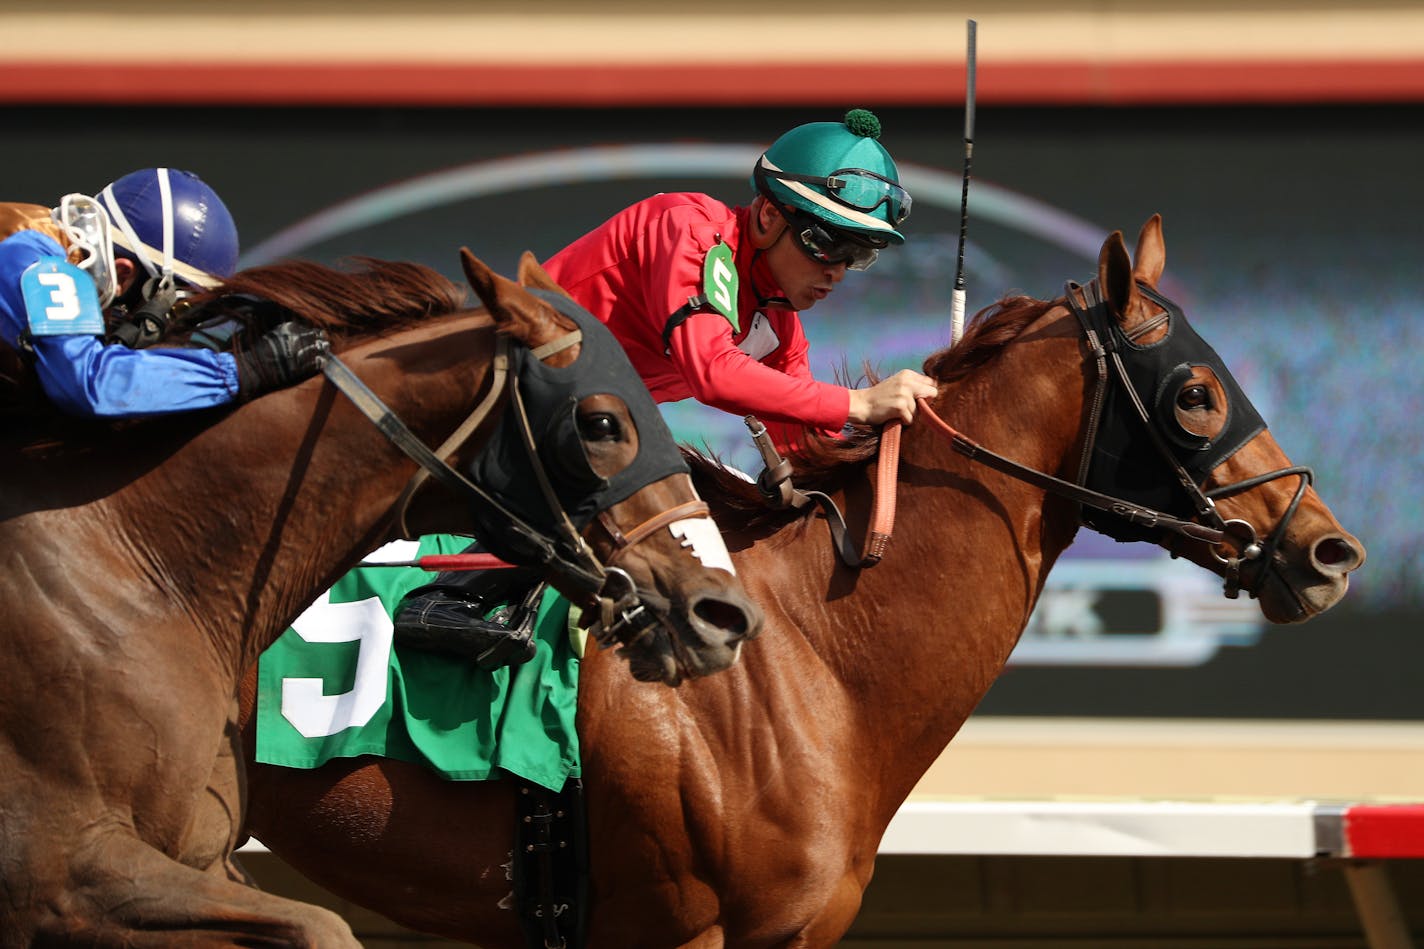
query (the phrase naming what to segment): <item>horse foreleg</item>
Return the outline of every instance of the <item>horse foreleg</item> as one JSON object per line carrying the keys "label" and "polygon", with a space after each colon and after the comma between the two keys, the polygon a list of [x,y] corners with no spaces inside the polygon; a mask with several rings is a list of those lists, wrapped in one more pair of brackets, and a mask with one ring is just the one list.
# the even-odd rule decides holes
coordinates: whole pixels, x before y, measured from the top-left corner
{"label": "horse foreleg", "polygon": [[63,910],[37,933],[36,944],[132,949],[143,947],[206,946],[360,947],[346,922],[328,910],[269,894],[218,875],[180,864],[133,837],[115,835],[71,866],[71,890],[62,901]]}

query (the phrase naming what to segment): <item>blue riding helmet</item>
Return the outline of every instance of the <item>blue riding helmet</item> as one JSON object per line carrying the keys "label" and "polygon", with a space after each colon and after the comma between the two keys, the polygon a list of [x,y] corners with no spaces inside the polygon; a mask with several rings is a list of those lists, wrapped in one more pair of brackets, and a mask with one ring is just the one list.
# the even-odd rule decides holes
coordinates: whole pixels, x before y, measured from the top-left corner
{"label": "blue riding helmet", "polygon": [[232,216],[214,190],[191,172],[165,168],[148,168],[125,175],[103,189],[97,199],[109,217],[112,242],[117,252],[136,259],[154,278],[175,278],[192,286],[209,287],[234,274],[239,252],[239,238]]}

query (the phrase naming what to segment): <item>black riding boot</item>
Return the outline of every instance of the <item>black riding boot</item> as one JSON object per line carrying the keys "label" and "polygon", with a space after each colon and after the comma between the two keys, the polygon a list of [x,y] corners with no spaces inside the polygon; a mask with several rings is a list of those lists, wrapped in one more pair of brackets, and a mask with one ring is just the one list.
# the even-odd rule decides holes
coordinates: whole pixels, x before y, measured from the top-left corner
{"label": "black riding boot", "polygon": [[525,663],[536,653],[533,631],[545,585],[535,573],[520,568],[442,573],[431,583],[409,592],[399,605],[394,616],[395,642],[404,646],[452,655],[474,662],[481,670]]}

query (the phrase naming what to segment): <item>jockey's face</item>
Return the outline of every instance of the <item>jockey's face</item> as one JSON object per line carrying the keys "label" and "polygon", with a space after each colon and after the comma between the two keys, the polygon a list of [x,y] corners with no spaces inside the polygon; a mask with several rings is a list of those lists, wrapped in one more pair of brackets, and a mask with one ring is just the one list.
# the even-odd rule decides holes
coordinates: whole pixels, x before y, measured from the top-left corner
{"label": "jockey's face", "polygon": [[847,262],[825,263],[813,259],[798,246],[796,236],[791,233],[790,225],[782,213],[768,202],[762,201],[757,209],[758,223],[768,236],[774,235],[765,251],[764,257],[774,280],[796,310],[806,310],[830,294],[847,273]]}

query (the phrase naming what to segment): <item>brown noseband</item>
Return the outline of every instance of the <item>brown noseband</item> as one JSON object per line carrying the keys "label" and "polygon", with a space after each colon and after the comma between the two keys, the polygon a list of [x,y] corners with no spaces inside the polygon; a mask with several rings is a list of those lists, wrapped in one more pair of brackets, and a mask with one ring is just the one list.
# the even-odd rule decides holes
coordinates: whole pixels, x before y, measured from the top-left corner
{"label": "brown noseband", "polygon": [[600,511],[596,517],[614,543],[615,549],[604,561],[606,565],[613,565],[633,546],[662,528],[676,521],[694,517],[710,517],[710,509],[706,502],[699,500],[691,500],[664,511],[645,521],[626,533],[621,531],[609,510]]}

